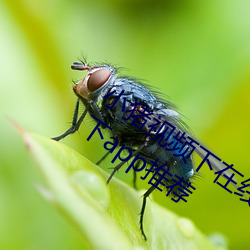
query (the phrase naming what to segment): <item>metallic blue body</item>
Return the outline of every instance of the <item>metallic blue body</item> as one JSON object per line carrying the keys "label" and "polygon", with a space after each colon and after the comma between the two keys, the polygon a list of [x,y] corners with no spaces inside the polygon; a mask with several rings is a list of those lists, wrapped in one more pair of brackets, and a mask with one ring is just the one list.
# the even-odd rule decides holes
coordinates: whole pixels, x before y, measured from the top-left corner
{"label": "metallic blue body", "polygon": [[[126,110],[131,109],[131,105],[137,101],[137,103],[141,103],[141,106],[148,109],[156,117],[160,117],[175,126],[179,131],[188,133],[181,120],[179,113],[174,110],[174,105],[159,98],[143,84],[134,82],[134,80],[126,78],[119,78],[113,77],[101,88],[90,94],[89,99],[98,105],[90,109],[90,113],[92,113],[101,119],[105,123],[112,128],[112,135],[119,140],[119,145],[124,144],[134,150],[135,150],[146,142],[145,146],[137,153],[149,163],[158,158],[159,166],[166,164],[172,176],[177,175],[189,182],[189,178],[193,176],[194,173],[192,156],[184,160],[183,157],[174,156],[174,154],[178,154],[178,150],[167,150],[159,145],[158,140],[146,140],[146,137],[148,130],[147,126],[140,131],[135,127],[131,125],[133,119],[132,117],[128,120],[124,120],[123,117],[126,117]],[[169,136],[169,132],[165,132],[163,141],[165,139],[167,144],[174,140],[173,134]],[[109,109],[106,105],[110,106],[110,105],[117,100],[117,101],[112,109]],[[125,108],[123,111],[124,105],[124,98],[126,98]],[[181,141],[176,146],[182,147]],[[121,97],[120,95],[121,91],[124,91]],[[165,185],[173,183],[170,180],[170,182]],[[185,154],[188,155],[190,150]],[[108,96],[108,98],[103,97]]]}

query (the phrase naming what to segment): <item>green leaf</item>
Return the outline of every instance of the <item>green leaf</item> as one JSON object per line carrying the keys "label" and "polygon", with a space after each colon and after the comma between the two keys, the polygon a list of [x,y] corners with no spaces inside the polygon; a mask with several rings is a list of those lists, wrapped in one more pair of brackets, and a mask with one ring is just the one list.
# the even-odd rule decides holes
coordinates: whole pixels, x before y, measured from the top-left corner
{"label": "green leaf", "polygon": [[150,249],[225,249],[224,245],[221,246],[215,245],[202,234],[189,219],[179,217],[175,214],[163,208],[150,199],[148,199],[144,220],[144,227],[148,240],[144,241],[139,228],[139,214],[141,207],[142,201],[141,197],[144,191],[138,192],[114,177],[110,184],[106,185],[108,174],[85,158],[74,150],[58,142],[33,134],[24,131],[19,128],[25,143],[30,153],[35,160],[44,177],[46,187],[39,185],[39,190],[48,201],[54,204],[57,209],[80,231],[84,240],[84,244],[82,249],[105,249],[109,250]]}

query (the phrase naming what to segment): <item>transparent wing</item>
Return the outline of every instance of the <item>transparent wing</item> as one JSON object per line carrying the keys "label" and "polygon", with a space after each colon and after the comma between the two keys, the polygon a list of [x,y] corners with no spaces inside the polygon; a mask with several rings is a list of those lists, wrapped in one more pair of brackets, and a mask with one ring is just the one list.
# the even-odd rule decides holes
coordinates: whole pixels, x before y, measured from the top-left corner
{"label": "transparent wing", "polygon": [[[225,169],[226,167],[227,166],[223,165],[221,161],[217,160],[213,157],[210,157],[208,158],[212,168],[213,168],[214,172],[216,172]],[[207,153],[206,151],[199,147],[196,147],[195,151],[198,155],[200,158],[204,159],[206,157]],[[210,149],[198,140],[192,136],[192,138],[196,140],[200,145],[208,150],[215,155]],[[226,176],[229,177],[232,175],[232,171],[228,170],[227,170],[222,173]],[[233,183],[231,183],[237,190],[238,186],[238,185]],[[236,178],[234,176],[233,180],[236,182],[237,182]]]}

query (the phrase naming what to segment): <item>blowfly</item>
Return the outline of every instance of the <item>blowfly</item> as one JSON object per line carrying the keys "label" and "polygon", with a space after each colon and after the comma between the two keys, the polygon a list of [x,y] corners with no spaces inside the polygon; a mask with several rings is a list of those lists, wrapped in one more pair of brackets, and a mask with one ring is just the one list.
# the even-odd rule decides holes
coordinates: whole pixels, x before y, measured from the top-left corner
{"label": "blowfly", "polygon": [[[142,83],[132,78],[118,76],[118,70],[109,64],[97,65],[91,66],[84,62],[74,62],[71,68],[74,70],[80,70],[88,72],[85,77],[73,86],[73,90],[77,97],[75,109],[71,127],[63,134],[52,139],[57,141],[78,130],[87,113],[96,117],[98,120],[112,128],[111,135],[119,141],[119,146],[124,145],[130,148],[133,152],[132,157],[139,156],[145,159],[148,165],[157,160],[157,166],[162,166],[158,173],[167,173],[167,177],[161,178],[161,185],[163,186],[175,196],[181,192],[179,187],[174,185],[176,182],[175,175],[179,178],[183,187],[190,186],[191,181],[195,174],[193,155],[194,150],[200,156],[204,158],[208,151],[202,151],[199,142],[193,139],[190,133],[173,104],[157,96],[157,93],[151,90],[149,86]],[[158,186],[152,185],[143,196],[143,201],[140,216],[140,229],[145,240],[146,240],[146,235],[143,228],[143,218],[146,205],[146,199]],[[108,183],[116,172],[121,168],[124,162],[122,162],[114,168],[107,182]],[[214,161],[212,161],[213,170],[220,170],[221,166]],[[79,106],[81,102],[85,107],[84,111],[79,117]],[[147,173],[156,171],[157,168],[155,164],[151,170],[146,169]],[[134,170],[140,169],[140,161],[137,161]],[[107,153],[98,163],[99,163],[109,154]],[[101,127],[105,130],[105,125]]]}

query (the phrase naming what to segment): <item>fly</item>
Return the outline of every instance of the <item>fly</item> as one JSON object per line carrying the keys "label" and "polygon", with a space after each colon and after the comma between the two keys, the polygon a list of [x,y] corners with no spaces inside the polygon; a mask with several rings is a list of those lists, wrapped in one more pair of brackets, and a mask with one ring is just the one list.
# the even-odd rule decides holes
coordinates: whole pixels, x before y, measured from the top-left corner
{"label": "fly", "polygon": [[[71,127],[63,134],[52,139],[58,141],[78,130],[87,113],[92,115],[102,122],[112,128],[111,134],[119,141],[119,146],[124,145],[130,148],[133,152],[132,157],[138,155],[144,158],[148,165],[157,159],[160,166],[166,166],[162,168],[169,173],[168,179],[164,179],[163,182],[166,187],[171,186],[174,182],[173,176],[178,176],[182,181],[184,187],[190,184],[195,174],[195,170],[192,155],[194,151],[203,158],[207,155],[197,147],[191,148],[182,146],[184,151],[182,157],[178,157],[178,151],[184,142],[180,136],[184,134],[191,139],[190,134],[180,115],[173,104],[157,96],[155,92],[150,90],[148,86],[128,77],[119,77],[116,69],[109,64],[97,65],[91,66],[84,62],[74,62],[71,67],[74,70],[78,70],[87,71],[87,75],[73,86],[73,90],[77,97],[77,100]],[[155,186],[152,185],[143,196],[143,201],[140,216],[140,229],[145,240],[146,240],[146,235],[143,228],[143,219],[147,197],[155,190]],[[150,119],[140,131],[137,126],[131,126],[135,114],[139,115],[137,118],[137,125],[141,123],[143,119],[150,117]],[[107,181],[108,184],[115,173],[122,167],[125,162],[121,162],[118,166],[115,167]],[[212,162],[213,170],[219,170],[223,167],[215,161]],[[84,104],[85,108],[84,112],[78,117],[80,103]],[[170,141],[179,136],[174,148]],[[179,189],[175,188],[170,192],[175,193],[180,193]],[[170,129],[171,125],[177,129],[171,134]],[[136,162],[135,168],[140,168],[140,162]],[[107,157],[108,153],[98,162],[98,164]],[[194,144],[200,144],[197,140],[192,139]],[[165,145],[164,147],[160,146],[159,142]],[[160,123],[152,123],[158,121]]]}

